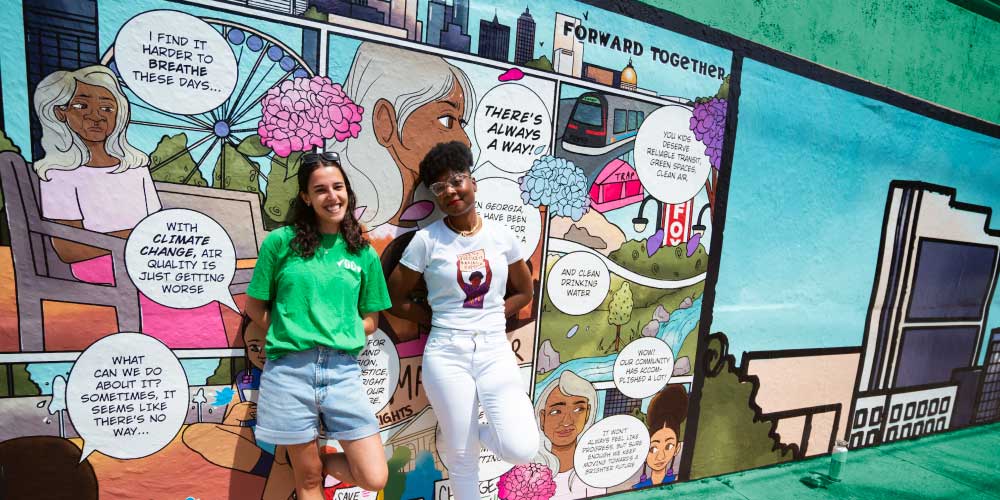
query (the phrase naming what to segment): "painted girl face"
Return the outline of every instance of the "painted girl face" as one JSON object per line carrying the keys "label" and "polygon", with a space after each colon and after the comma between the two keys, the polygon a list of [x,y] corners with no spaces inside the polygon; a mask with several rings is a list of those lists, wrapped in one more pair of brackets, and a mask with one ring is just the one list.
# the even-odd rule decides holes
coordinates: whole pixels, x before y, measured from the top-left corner
{"label": "painted girl face", "polygon": [[661,471],[665,470],[673,459],[677,452],[678,446],[677,437],[674,431],[669,428],[661,428],[650,437],[650,446],[646,460],[647,465],[653,470],[657,471]]}
{"label": "painted girl face", "polygon": [[84,141],[94,143],[103,143],[116,127],[118,104],[113,94],[103,87],[77,82],[76,92],[66,105],[56,107],[55,112],[57,119],[67,124],[71,130],[80,136]]}
{"label": "painted girl face", "polygon": [[258,369],[262,369],[266,361],[265,342],[266,334],[266,330],[256,323],[251,320],[246,327],[243,337],[246,348],[247,357],[252,365]]}
{"label": "painted girl face", "polygon": [[542,431],[549,440],[556,446],[567,446],[573,444],[582,432],[589,416],[590,405],[586,397],[578,396],[566,396],[560,389],[556,388],[550,394],[546,400],[545,406],[539,416]]}

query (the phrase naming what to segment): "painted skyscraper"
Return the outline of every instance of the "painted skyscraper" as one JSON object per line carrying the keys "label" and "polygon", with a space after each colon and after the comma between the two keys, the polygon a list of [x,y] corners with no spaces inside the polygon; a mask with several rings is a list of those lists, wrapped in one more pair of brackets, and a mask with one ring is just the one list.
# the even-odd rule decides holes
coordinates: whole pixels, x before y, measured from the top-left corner
{"label": "painted skyscraper", "polygon": [[578,77],[582,77],[584,46],[573,34],[573,29],[582,22],[578,19],[558,12],[555,18],[555,25],[552,44],[553,52],[552,62],[554,71],[563,74]]}
{"label": "painted skyscraper", "polygon": [[[312,0],[312,5],[320,12],[326,13],[376,24],[384,25],[388,25],[389,19],[387,6],[384,6],[384,2],[376,1],[374,5],[370,5],[368,0]],[[383,11],[377,7],[383,7]]]}
{"label": "painted skyscraper", "polygon": [[950,429],[958,388],[953,373],[975,365],[984,342],[986,314],[996,286],[1000,236],[985,230],[989,209],[956,203],[954,191],[921,184],[894,181],[890,186],[882,234],[883,245],[878,259],[857,384],[858,399],[854,403],[849,434],[852,447],[867,446]]}
{"label": "painted skyscraper", "polygon": [[418,0],[391,0],[389,21],[392,26],[407,30],[407,39],[420,41],[420,34],[417,28],[417,8]]}
{"label": "painted skyscraper", "polygon": [[528,7],[519,17],[516,26],[515,52],[514,59],[515,64],[521,65],[530,60],[534,59],[534,51],[536,26],[533,18],[530,13]]}
{"label": "painted skyscraper", "polygon": [[464,9],[465,21],[467,25],[468,7],[467,2],[460,2],[456,1],[454,5],[448,5],[442,0],[429,0],[427,15],[427,25],[425,43],[455,51],[469,53],[471,44],[471,38],[468,34],[467,28],[462,25],[456,9],[460,7]]}
{"label": "painted skyscraper", "polygon": [[[85,0],[70,2],[58,0],[40,0],[24,4],[24,28],[26,55],[27,81],[29,100],[33,99],[34,90],[39,82],[47,75],[60,70],[74,70],[99,63],[98,44],[97,6],[95,0]],[[41,128],[37,120],[31,119],[32,152],[37,157],[44,156],[40,141],[41,135]],[[34,116],[34,109],[29,111]]]}
{"label": "painted skyscraper", "polygon": [[241,3],[254,8],[287,14],[300,15],[306,11],[309,5],[309,0],[245,0],[232,3]]}
{"label": "painted skyscraper", "polygon": [[453,5],[453,11],[454,15],[453,22],[461,27],[461,32],[467,34],[469,33],[469,0],[454,0]]}
{"label": "painted skyscraper", "polygon": [[508,57],[510,34],[510,27],[499,23],[496,13],[492,21],[480,20],[480,24],[478,54],[486,58],[504,62],[508,61]]}

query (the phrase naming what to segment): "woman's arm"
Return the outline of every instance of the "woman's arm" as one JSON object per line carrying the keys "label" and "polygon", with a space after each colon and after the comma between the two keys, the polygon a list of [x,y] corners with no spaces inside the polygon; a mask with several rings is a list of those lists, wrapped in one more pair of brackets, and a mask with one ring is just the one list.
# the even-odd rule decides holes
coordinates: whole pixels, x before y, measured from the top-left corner
{"label": "woman's arm", "polygon": [[515,314],[531,302],[533,295],[533,285],[531,276],[527,265],[523,259],[508,265],[508,281],[512,294],[506,298],[504,306],[505,312],[505,317],[509,317]]}
{"label": "woman's arm", "polygon": [[378,312],[372,312],[362,316],[365,335],[369,335],[373,334],[378,327]]}
{"label": "woman's arm", "polygon": [[266,330],[269,329],[271,319],[269,306],[268,302],[257,299],[247,295],[246,300],[245,311],[252,321],[256,323]]}
{"label": "woman's arm", "polygon": [[431,311],[427,303],[417,303],[412,300],[411,295],[422,274],[403,265],[397,265],[390,277],[388,285],[392,305],[390,312],[395,316],[413,321],[421,325],[431,325]]}
{"label": "woman's arm", "polygon": [[[108,250],[94,247],[67,240],[56,238],[52,238],[53,247],[60,259],[64,262],[70,264],[106,255],[110,253]],[[53,222],[77,228],[83,229],[83,220],[52,220]],[[107,233],[108,235],[123,238],[127,238],[131,232],[131,228],[118,231]]]}
{"label": "woman's arm", "polygon": [[244,422],[256,418],[256,404],[250,401],[240,401],[238,394],[240,390],[237,384],[233,383],[231,387],[233,391],[233,401],[227,405],[222,425],[239,426]]}

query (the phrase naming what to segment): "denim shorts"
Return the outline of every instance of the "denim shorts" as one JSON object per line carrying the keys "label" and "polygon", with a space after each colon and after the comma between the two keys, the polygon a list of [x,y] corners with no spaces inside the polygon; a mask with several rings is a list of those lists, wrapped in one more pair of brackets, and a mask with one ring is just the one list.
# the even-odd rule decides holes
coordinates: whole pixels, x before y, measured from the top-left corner
{"label": "denim shorts", "polygon": [[318,424],[322,420],[328,440],[355,440],[377,434],[379,426],[371,406],[364,395],[360,368],[356,358],[348,353],[324,347],[318,347],[310,350],[287,354],[265,363],[261,378],[255,436],[258,440],[279,445],[303,444],[315,440],[319,434]]}

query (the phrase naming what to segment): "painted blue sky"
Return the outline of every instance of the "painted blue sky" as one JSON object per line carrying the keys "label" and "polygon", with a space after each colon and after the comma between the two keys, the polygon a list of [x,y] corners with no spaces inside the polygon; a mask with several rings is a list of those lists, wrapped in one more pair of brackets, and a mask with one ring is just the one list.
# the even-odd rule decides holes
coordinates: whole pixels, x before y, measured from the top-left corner
{"label": "painted blue sky", "polygon": [[[743,65],[739,118],[712,329],[727,333],[731,351],[738,359],[743,351],[861,345],[875,269],[888,186],[891,179],[920,180],[957,189],[957,201],[991,207],[994,212],[993,229],[1000,229],[997,215],[1000,205],[1000,140],[955,127],[773,68],[749,59]],[[988,329],[1000,327],[1000,300],[994,297]]]}
{"label": "painted blue sky", "polygon": [[[678,69],[653,59],[650,45],[723,67],[728,74],[731,62],[731,51],[708,44],[626,17],[573,1],[535,0],[499,0],[490,2],[470,0],[469,31],[472,53],[478,53],[479,20],[492,21],[495,14],[500,23],[511,27],[511,40],[509,46],[509,60],[513,61],[517,20],[527,6],[536,24],[535,45],[535,57],[547,56],[551,61],[556,12],[582,20],[585,27],[593,28],[638,41],[644,46],[643,54],[631,60],[639,78],[639,87],[651,89],[661,94],[691,98],[715,94],[721,82],[716,78]],[[630,55],[612,49],[585,43],[584,52],[586,62],[616,70],[624,68],[629,61]],[[428,1],[421,0],[418,5],[418,19],[426,23]],[[446,0],[450,5],[454,0]]]}

